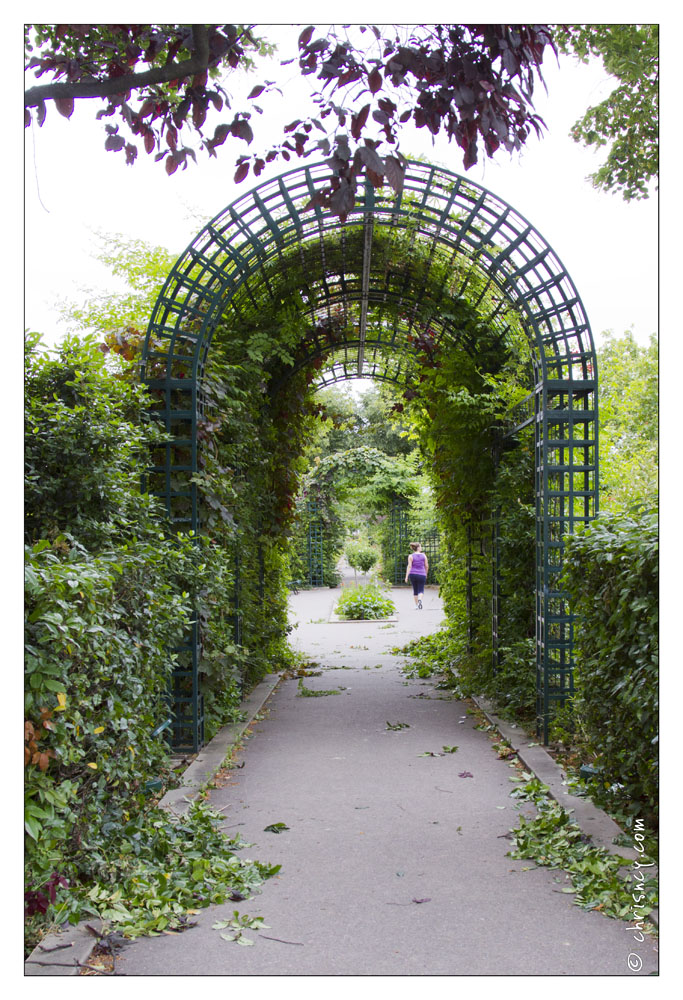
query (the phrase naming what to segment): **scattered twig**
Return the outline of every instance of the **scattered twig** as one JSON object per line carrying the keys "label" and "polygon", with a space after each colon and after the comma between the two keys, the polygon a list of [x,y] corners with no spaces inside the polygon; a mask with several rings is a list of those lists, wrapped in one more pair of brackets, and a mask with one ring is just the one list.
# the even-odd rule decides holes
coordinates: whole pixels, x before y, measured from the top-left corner
{"label": "scattered twig", "polygon": [[69,948],[73,947],[73,942],[69,942],[67,943],[59,944],[49,947],[41,944],[39,947],[41,951],[47,953]]}
{"label": "scattered twig", "polygon": [[286,944],[291,945],[303,946],[305,944],[302,942],[298,942],[286,941],[286,940],[271,936],[260,934],[260,937]]}
{"label": "scattered twig", "polygon": [[69,968],[75,968],[81,965],[77,960],[67,963],[48,961],[41,961],[34,959],[28,959],[25,964],[35,964],[41,966],[53,966]]}
{"label": "scattered twig", "polygon": [[75,960],[70,963],[66,963],[47,961],[44,962],[33,959],[29,959],[25,964],[34,964],[39,966],[50,967],[78,968],[90,971],[99,975],[110,976],[119,976],[124,974],[117,972],[115,968],[111,971],[103,969],[98,969],[91,965]]}

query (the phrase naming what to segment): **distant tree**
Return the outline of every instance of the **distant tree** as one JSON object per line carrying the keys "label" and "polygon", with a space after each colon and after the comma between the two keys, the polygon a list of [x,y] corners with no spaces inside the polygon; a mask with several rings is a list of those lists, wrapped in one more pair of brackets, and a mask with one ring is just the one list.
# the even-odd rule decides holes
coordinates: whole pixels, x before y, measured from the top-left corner
{"label": "distant tree", "polygon": [[[521,149],[532,130],[539,135],[545,124],[533,110],[533,91],[546,47],[555,48],[548,25],[407,25],[361,26],[351,32],[344,27],[305,27],[298,36],[298,51],[282,64],[298,61],[301,74],[317,79],[316,116],[303,109],[285,129],[285,137],[265,153],[238,156],[235,181],[261,174],[267,162],[315,153],[327,157],[333,180],[312,199],[344,218],[353,207],[358,179],[366,176],[375,187],[387,181],[396,192],[402,189],[405,161],[397,146],[402,127],[409,121],[435,135],[442,131],[462,148],[465,170],[477,162],[481,147],[490,158],[501,147],[509,152]],[[38,24],[25,26],[26,69],[38,77],[50,76],[50,82],[30,86],[25,93],[25,123],[46,121],[47,103],[52,100],[60,113],[69,119],[76,101],[90,98],[104,103],[96,117],[107,119],[105,149],[124,153],[128,165],[136,162],[139,140],[147,153],[164,162],[168,175],[197,157],[194,149],[185,143],[187,133],[198,135],[201,146],[211,157],[230,137],[251,144],[254,138],[252,113],[262,110],[254,103],[264,92],[277,88],[275,80],[262,80],[249,92],[246,108],[232,112],[225,76],[254,66],[255,57],[271,53],[272,46],[254,34],[257,25]],[[209,133],[208,115],[228,109],[231,113]]]}
{"label": "distant tree", "polygon": [[591,56],[601,57],[606,71],[618,80],[618,84],[608,98],[588,111],[572,128],[572,138],[588,146],[609,147],[606,161],[591,177],[595,188],[620,192],[626,200],[647,198],[649,182],[658,175],[658,122],[659,54],[657,24],[565,25],[556,31],[555,37],[561,52],[573,54],[586,63]]}
{"label": "distant tree", "polygon": [[143,336],[158,295],[178,255],[145,241],[130,238],[117,234],[97,232],[96,237],[98,247],[94,254],[95,259],[107,268],[112,277],[124,282],[126,287],[115,292],[103,292],[82,288],[79,302],[63,299],[59,304],[59,312],[73,333],[94,333],[107,338],[126,338],[135,343]]}
{"label": "distant tree", "polygon": [[618,337],[608,333],[598,351],[600,438],[601,508],[610,513],[625,513],[640,505],[656,507],[658,495],[658,348],[656,336],[652,336],[647,347],[638,344],[630,330]]}

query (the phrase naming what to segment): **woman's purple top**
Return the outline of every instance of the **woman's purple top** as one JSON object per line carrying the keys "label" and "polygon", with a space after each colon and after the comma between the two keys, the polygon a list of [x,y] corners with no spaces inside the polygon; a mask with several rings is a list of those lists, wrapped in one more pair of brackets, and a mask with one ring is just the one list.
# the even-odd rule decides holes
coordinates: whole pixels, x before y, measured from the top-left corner
{"label": "woman's purple top", "polygon": [[412,555],[412,562],[410,572],[412,574],[423,576],[427,576],[425,554],[421,552],[414,552]]}

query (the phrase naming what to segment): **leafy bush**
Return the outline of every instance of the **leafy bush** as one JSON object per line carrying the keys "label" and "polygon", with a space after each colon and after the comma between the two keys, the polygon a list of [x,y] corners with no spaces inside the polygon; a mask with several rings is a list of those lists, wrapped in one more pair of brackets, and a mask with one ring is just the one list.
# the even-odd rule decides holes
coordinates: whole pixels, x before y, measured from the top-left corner
{"label": "leafy bush", "polygon": [[395,604],[376,585],[366,585],[345,589],[336,606],[336,613],[342,618],[353,620],[372,619],[380,619],[388,617],[395,613]]}
{"label": "leafy bush", "polygon": [[[207,540],[171,535],[157,502],[140,490],[149,447],[164,437],[148,419],[145,391],[131,378],[132,366],[106,358],[92,341],[66,340],[53,359],[41,349],[37,335],[27,338],[25,412],[26,449],[25,644],[25,892],[29,947],[51,921],[98,913],[129,929],[177,919],[178,908],[207,905],[215,899],[194,861],[191,873],[151,873],[155,863],[164,866],[159,832],[175,826],[171,818],[152,807],[149,795],[152,780],[170,781],[166,740],[153,732],[169,715],[167,695],[178,647],[194,614],[220,600],[232,578],[231,553]],[[174,833],[173,867],[199,844],[198,860],[213,844],[225,860],[225,871],[215,871],[211,881],[226,885],[240,866],[218,834],[210,833],[204,816],[194,812]],[[222,638],[219,628],[205,648],[217,656]],[[267,656],[269,639],[262,629],[262,652]],[[261,601],[259,614],[269,616],[270,608]],[[227,700],[240,699],[234,685]]]}
{"label": "leafy bush", "polygon": [[600,516],[586,532],[567,539],[564,583],[571,597],[572,610],[578,614],[575,715],[602,775],[601,794],[614,800],[629,814],[654,823],[658,809],[658,530],[656,514],[644,513],[636,517]]}
{"label": "leafy bush", "polygon": [[379,555],[376,549],[364,541],[361,540],[348,542],[345,548],[345,553],[348,563],[354,570],[358,570],[363,573],[367,573],[377,562]]}

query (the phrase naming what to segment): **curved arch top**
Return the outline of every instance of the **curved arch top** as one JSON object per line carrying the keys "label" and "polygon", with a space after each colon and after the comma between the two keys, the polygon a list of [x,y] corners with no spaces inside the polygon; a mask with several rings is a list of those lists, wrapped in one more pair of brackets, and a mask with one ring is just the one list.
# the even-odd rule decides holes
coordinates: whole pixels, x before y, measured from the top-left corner
{"label": "curved arch top", "polygon": [[[157,372],[165,362],[167,375],[182,370],[185,376],[200,377],[214,327],[233,295],[247,282],[260,283],[266,266],[275,265],[290,247],[318,243],[320,280],[325,284],[325,239],[333,233],[350,234],[362,227],[361,254],[355,249],[357,279],[352,288],[324,288],[326,304],[354,295],[361,305],[355,374],[373,376],[364,368],[368,307],[382,293],[374,267],[373,229],[378,226],[392,232],[407,230],[424,245],[442,248],[454,262],[464,260],[485,278],[485,290],[478,303],[484,320],[495,324],[504,303],[516,308],[529,332],[541,378],[591,377],[595,349],[589,323],[574,283],[554,250],[528,220],[499,197],[474,182],[442,168],[419,162],[408,162],[403,191],[398,195],[377,191],[367,184],[345,223],[318,206],[306,208],[313,194],[329,181],[330,171],[325,164],[298,167],[246,192],[213,218],[199,233],[177,261],[162,290],[150,321],[143,357],[143,372],[153,359]],[[382,379],[384,372],[375,365],[374,376]],[[350,377],[347,363],[344,377]]]}

